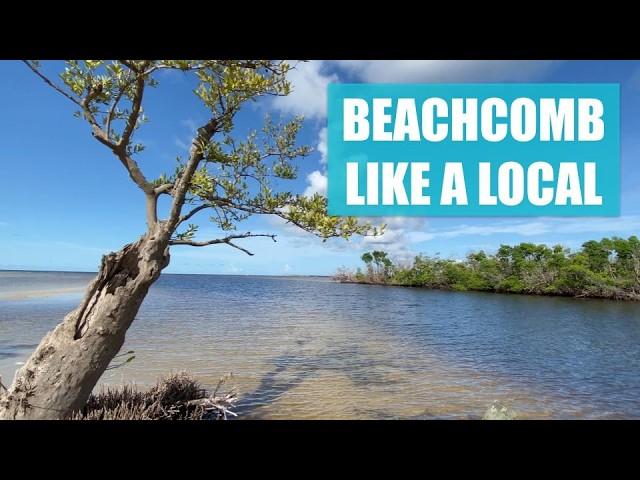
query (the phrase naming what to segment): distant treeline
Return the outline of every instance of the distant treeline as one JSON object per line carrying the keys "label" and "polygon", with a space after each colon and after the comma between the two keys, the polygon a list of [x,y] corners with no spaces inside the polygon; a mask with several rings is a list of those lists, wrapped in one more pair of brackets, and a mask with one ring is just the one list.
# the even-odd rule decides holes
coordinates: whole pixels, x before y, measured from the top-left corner
{"label": "distant treeline", "polygon": [[374,251],[363,254],[364,269],[358,268],[355,272],[342,269],[334,276],[337,281],[419,287],[463,291],[487,291],[492,292],[640,300],[640,241],[635,235],[626,239],[617,237],[586,241],[579,251],[573,252],[559,245],[551,247],[542,244],[524,243],[514,246],[502,245],[494,255],[482,251],[471,253],[462,261],[422,255],[416,256],[411,264],[394,263],[385,251]]}

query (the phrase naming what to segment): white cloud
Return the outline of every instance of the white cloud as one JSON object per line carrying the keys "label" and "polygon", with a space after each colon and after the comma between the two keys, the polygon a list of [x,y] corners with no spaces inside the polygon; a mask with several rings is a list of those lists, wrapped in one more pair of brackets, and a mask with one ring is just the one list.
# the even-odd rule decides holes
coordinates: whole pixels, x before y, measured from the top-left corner
{"label": "white cloud", "polygon": [[382,224],[386,225],[385,231],[382,235],[374,237],[363,237],[361,243],[361,248],[366,250],[370,249],[379,248],[383,249],[389,253],[391,257],[398,261],[404,261],[409,260],[415,256],[415,252],[411,248],[414,236],[422,234],[427,227],[429,221],[424,217],[373,217],[365,219],[374,225],[378,225]]}
{"label": "white cloud", "polygon": [[[324,119],[326,115],[326,88],[329,83],[343,80],[348,73],[356,80],[366,82],[413,82],[534,81],[542,78],[561,62],[551,61],[464,61],[414,60],[366,61],[316,61],[300,63],[290,75],[294,90],[291,96],[275,98],[273,105],[280,110],[313,118]],[[485,236],[501,234],[532,236],[554,232],[559,233],[589,233],[623,232],[638,230],[640,217],[622,217],[618,219],[551,219],[539,218],[532,221],[511,221],[495,222],[483,225],[462,225],[446,229],[426,231],[428,221],[423,217],[403,217],[381,218],[366,218],[374,224],[387,223],[385,234],[379,237],[365,237],[338,248],[361,249],[382,248],[397,256],[410,255],[412,244],[437,238],[453,238],[463,236]],[[327,152],[327,129],[323,128],[319,131],[317,149],[320,154],[321,168],[307,175],[308,185],[303,194],[321,193],[326,196],[327,182],[326,170]],[[301,245],[311,241],[311,236],[291,227],[275,217],[272,223],[298,239]],[[327,73],[328,67],[339,73]],[[324,246],[332,249],[331,241]]]}
{"label": "white cloud", "polygon": [[335,62],[342,68],[357,76],[359,80],[367,82],[442,82],[501,81],[518,81],[539,79],[559,62],[553,61],[517,61],[495,60],[365,60],[357,61],[339,61]]}
{"label": "white cloud", "polygon": [[409,234],[410,242],[415,243],[432,240],[437,238],[447,239],[465,236],[486,236],[502,234],[511,234],[521,236],[535,236],[545,234],[574,234],[591,233],[619,235],[640,232],[640,215],[605,218],[591,218],[587,219],[577,218],[541,218],[534,221],[496,222],[485,225],[462,225],[449,229],[434,230],[427,232],[413,232]]}
{"label": "white cloud", "polygon": [[282,111],[296,115],[304,115],[306,119],[313,118],[322,118],[326,117],[327,99],[326,93],[328,84],[339,80],[336,74],[326,74],[322,72],[325,65],[323,61],[312,61],[308,62],[289,62],[296,67],[287,75],[292,85],[292,90],[291,94],[287,96],[274,98],[272,105]]}
{"label": "white cloud", "polygon": [[313,196],[316,192],[326,197],[327,191],[327,176],[318,170],[311,172],[307,177],[309,184],[305,190],[304,193],[305,196]]}
{"label": "white cloud", "polygon": [[326,165],[327,161],[328,146],[327,143],[327,128],[323,127],[319,132],[318,137],[318,143],[316,148],[321,155],[320,162],[321,164]]}
{"label": "white cloud", "polygon": [[286,273],[288,273],[292,271],[292,267],[288,264],[285,264],[283,268],[283,272]]}
{"label": "white cloud", "polygon": [[386,226],[384,234],[376,237],[365,237],[364,242],[375,244],[389,244],[397,242],[410,234],[423,231],[427,226],[428,223],[426,217],[369,217],[365,219],[373,224],[385,224]]}
{"label": "white cloud", "polygon": [[316,149],[321,154],[320,162],[323,167],[323,171],[317,170],[307,176],[307,180],[309,184],[304,193],[305,196],[311,196],[316,193],[326,196],[327,194],[327,177],[326,173],[327,153],[327,130],[325,126],[318,132],[318,141]]}
{"label": "white cloud", "polygon": [[[577,247],[584,242],[578,239],[540,240],[536,236],[549,234],[566,235],[593,234],[627,236],[640,233],[640,215],[609,218],[554,218],[542,217],[529,220],[497,221],[482,225],[472,225],[464,224],[450,228],[429,229],[429,219],[422,217],[365,217],[361,221],[368,221],[374,225],[386,224],[385,234],[377,237],[364,237],[354,236],[347,242],[340,239],[333,239],[323,242],[317,237],[294,226],[277,217],[269,216],[269,223],[286,236],[289,245],[295,248],[309,249],[322,248],[335,252],[353,251],[356,256],[365,251],[377,249],[386,251],[395,262],[404,262],[412,260],[422,247],[417,244],[434,240],[445,240],[462,237],[485,238],[495,235],[510,235],[534,238],[536,243],[544,243],[550,245],[561,243],[566,246]],[[493,241],[487,242],[476,242],[469,244],[465,242],[465,250],[490,249],[494,247]],[[509,242],[508,238],[499,241]],[[465,256],[461,252],[460,259]]]}
{"label": "white cloud", "polygon": [[272,102],[273,107],[290,114],[301,114],[308,118],[326,118],[327,88],[329,83],[342,81],[336,72],[326,73],[327,66],[335,67],[345,73],[349,73],[359,81],[368,82],[448,82],[531,81],[540,79],[560,62],[556,61],[492,60],[356,60],[290,62],[296,67],[287,75],[292,85],[292,93],[285,97],[276,97]]}
{"label": "white cloud", "polygon": [[640,215],[625,216],[606,218],[572,219],[571,220],[554,218],[555,227],[555,231],[562,233],[612,233],[616,234],[629,233],[640,233]]}

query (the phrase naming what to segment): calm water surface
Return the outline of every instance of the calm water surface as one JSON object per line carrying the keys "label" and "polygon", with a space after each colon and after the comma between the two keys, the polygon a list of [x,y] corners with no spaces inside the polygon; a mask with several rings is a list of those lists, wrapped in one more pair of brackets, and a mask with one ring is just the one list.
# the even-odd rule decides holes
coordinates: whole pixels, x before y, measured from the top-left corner
{"label": "calm water surface", "polygon": [[[135,361],[105,374],[102,383],[134,382],[143,386],[172,371],[188,370],[210,387],[226,372],[232,372],[241,397],[238,411],[242,418],[480,418],[492,402],[498,401],[514,409],[519,418],[640,418],[640,304],[608,301],[429,291],[416,289],[337,284],[322,278],[179,275],[165,275],[154,285],[129,333],[124,350],[135,350]],[[0,272],[0,372],[6,385],[42,336],[81,300],[81,288],[92,278],[92,274]]]}

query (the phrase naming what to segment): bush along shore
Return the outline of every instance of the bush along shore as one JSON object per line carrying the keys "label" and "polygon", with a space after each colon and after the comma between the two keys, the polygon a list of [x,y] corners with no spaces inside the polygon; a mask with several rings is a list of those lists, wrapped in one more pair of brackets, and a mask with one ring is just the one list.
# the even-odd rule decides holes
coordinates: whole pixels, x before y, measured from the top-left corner
{"label": "bush along shore", "polygon": [[464,260],[444,259],[434,256],[417,255],[411,263],[393,262],[385,251],[365,252],[361,258],[365,266],[354,271],[340,269],[333,278],[340,282],[406,286],[459,291],[473,291],[600,298],[622,300],[640,300],[640,241],[635,235],[626,239],[617,237],[586,241],[578,251],[573,252],[559,245],[551,247],[543,244],[523,243],[514,246],[502,245],[494,255],[481,251],[468,254]]}

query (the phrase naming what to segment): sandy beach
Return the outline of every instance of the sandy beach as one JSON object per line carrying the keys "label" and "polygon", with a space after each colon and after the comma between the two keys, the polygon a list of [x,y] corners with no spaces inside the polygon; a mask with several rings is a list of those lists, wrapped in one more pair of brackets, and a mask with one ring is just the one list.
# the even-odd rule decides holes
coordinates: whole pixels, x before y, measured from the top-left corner
{"label": "sandy beach", "polygon": [[0,293],[0,301],[11,301],[30,300],[74,293],[79,293],[83,291],[85,287],[66,287],[68,288],[47,289],[31,290]]}

